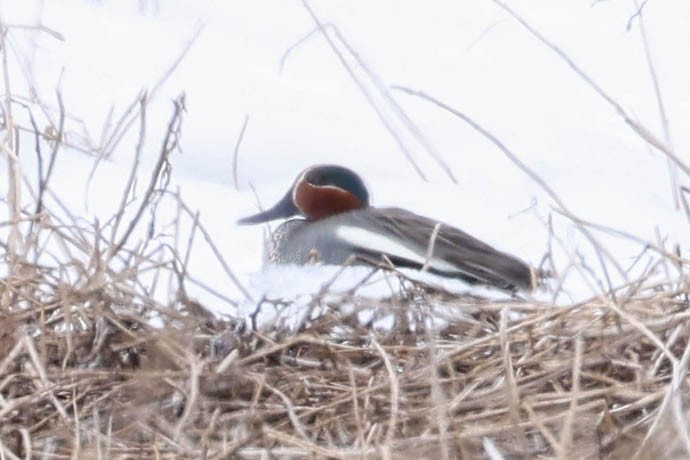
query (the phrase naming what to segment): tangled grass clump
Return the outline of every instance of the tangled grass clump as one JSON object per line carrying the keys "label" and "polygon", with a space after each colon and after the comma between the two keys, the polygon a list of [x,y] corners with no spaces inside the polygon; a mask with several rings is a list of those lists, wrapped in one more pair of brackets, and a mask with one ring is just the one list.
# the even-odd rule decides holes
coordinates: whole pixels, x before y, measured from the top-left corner
{"label": "tangled grass clump", "polygon": [[[0,334],[0,446],[4,458],[136,458],[261,458],[265,457],[396,458],[560,457],[565,458],[655,458],[660,451],[668,458],[681,457],[687,447],[687,371],[690,335],[686,281],[649,285],[644,279],[616,292],[563,308],[525,301],[478,301],[413,287],[409,294],[374,303],[354,294],[313,297],[328,312],[294,329],[253,329],[242,322],[216,319],[184,294],[185,278],[168,246],[136,252],[123,248],[128,264],[109,256],[101,229],[56,224],[48,213],[32,226],[35,237],[59,239],[72,260],[50,266],[16,258],[1,285]],[[392,312],[396,316],[416,309],[421,315],[440,303],[457,308],[458,316],[440,328],[424,328],[424,318],[413,329],[398,320],[390,330],[371,329],[337,306],[355,304]],[[166,305],[152,295],[154,282],[167,276],[174,280],[176,293]]]}

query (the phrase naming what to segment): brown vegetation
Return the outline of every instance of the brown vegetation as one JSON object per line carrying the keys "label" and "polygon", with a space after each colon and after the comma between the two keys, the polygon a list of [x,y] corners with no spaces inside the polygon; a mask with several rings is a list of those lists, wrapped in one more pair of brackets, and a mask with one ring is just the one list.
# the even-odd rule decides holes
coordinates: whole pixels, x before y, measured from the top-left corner
{"label": "brown vegetation", "polygon": [[[168,187],[170,153],[177,147],[184,99],[177,101],[157,162],[141,197],[132,188],[140,172],[134,167],[119,208],[108,222],[86,222],[72,215],[48,187],[58,150],[70,140],[64,134],[65,111],[58,93],[58,108],[37,104],[52,117],[48,130],[14,124],[11,108],[25,104],[10,93],[5,61],[5,97],[0,131],[7,163],[9,220],[0,224],[0,458],[608,458],[687,458],[690,454],[687,377],[690,355],[687,260],[656,247],[658,262],[667,275],[661,281],[651,273],[582,303],[559,307],[526,300],[498,302],[449,295],[409,281],[405,291],[386,300],[370,300],[356,294],[314,294],[312,304],[326,312],[294,328],[253,328],[251,321],[216,318],[188,295],[187,253],[156,237],[130,242],[146,211],[155,208],[163,195],[174,197],[180,214],[193,222],[191,233],[206,233],[197,217]],[[572,215],[551,188],[495,137],[464,114],[422,92],[398,86],[404,93],[425,99],[460,118],[488,138],[548,193],[559,212],[570,218],[596,247],[590,225]],[[640,137],[666,155],[672,167],[688,172],[667,141],[655,138],[559,50],[512,11],[506,11],[561,57],[614,108]],[[125,112],[99,150],[87,152],[103,158],[111,154],[129,128],[139,121],[138,161],[145,132],[145,94]],[[18,133],[22,130],[34,136],[39,163],[38,186],[30,199],[22,198]],[[357,311],[371,309],[396,317],[391,329],[376,329],[357,320]],[[453,311],[442,327],[426,327],[440,306]],[[329,42],[339,56],[353,51],[336,30]],[[365,69],[362,77],[377,81],[377,90],[391,102],[390,92]],[[317,29],[329,38],[327,28],[313,15]],[[354,313],[343,314],[343,305],[354,306]],[[173,241],[194,236],[175,234]],[[412,123],[398,106],[406,125]]]}
{"label": "brown vegetation", "polygon": [[[98,228],[76,221],[60,223],[48,208],[17,221],[14,246],[23,250],[10,257],[10,241],[2,241],[9,270],[0,287],[0,447],[3,458],[264,458],[273,456],[283,458],[482,458],[548,457],[575,458],[656,458],[662,451],[667,458],[682,457],[689,448],[686,409],[690,333],[686,278],[653,285],[644,278],[606,295],[566,308],[526,301],[492,302],[449,295],[415,283],[390,300],[371,301],[356,295],[314,295],[313,305],[328,311],[294,330],[279,328],[252,329],[250,322],[218,320],[185,294],[186,277],[180,255],[153,240],[132,250],[112,242],[110,224]],[[380,330],[358,321],[356,312],[366,307],[396,316],[393,328]],[[443,327],[425,328],[439,306],[454,310]],[[45,246],[61,248],[53,263],[33,262]],[[151,293],[165,278],[173,294],[166,304]],[[355,305],[354,313],[343,314],[342,305]]]}

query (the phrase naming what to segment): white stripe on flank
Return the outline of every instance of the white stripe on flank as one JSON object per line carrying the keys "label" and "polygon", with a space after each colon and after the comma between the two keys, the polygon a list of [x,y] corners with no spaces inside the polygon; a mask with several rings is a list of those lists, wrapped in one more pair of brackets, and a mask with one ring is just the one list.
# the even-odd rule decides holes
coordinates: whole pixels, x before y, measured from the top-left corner
{"label": "white stripe on flank", "polygon": [[457,267],[441,259],[432,256],[428,261],[423,254],[417,253],[393,239],[381,235],[375,232],[358,227],[350,226],[339,226],[336,230],[336,236],[342,240],[353,246],[362,248],[375,253],[380,253],[408,260],[423,266],[426,264],[430,268],[442,271],[451,272],[458,271]]}

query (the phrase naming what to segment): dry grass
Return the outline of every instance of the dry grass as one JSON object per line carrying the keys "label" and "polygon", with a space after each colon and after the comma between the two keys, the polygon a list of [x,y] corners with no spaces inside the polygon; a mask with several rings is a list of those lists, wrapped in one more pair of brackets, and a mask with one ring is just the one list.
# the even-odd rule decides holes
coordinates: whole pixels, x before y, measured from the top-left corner
{"label": "dry grass", "polygon": [[[354,294],[314,294],[311,305],[324,313],[291,330],[279,327],[258,330],[243,320],[219,320],[187,295],[187,286],[194,281],[185,268],[189,256],[178,242],[201,233],[211,242],[196,215],[174,194],[168,193],[169,156],[177,146],[185,100],[177,100],[157,162],[141,197],[134,194],[133,183],[142,176],[135,163],[120,206],[109,221],[89,223],[73,216],[50,191],[49,179],[59,149],[69,138],[63,134],[65,110],[58,95],[58,110],[41,109],[53,115],[49,130],[15,126],[11,109],[19,103],[12,98],[5,59],[2,146],[9,170],[8,221],[0,223],[0,256],[6,268],[0,281],[0,458],[486,458],[687,458],[690,454],[687,377],[690,349],[687,261],[657,248],[659,267],[667,267],[665,282],[650,274],[585,302],[560,308],[531,301],[492,302],[449,295],[415,283],[391,299],[375,301]],[[177,201],[178,220],[172,224],[173,242],[155,236],[137,241],[132,235],[165,195]],[[138,119],[137,161],[146,132],[146,102],[153,92],[132,104],[97,154],[107,158]],[[22,129],[35,134],[39,165],[37,191],[26,199],[19,168],[18,134]],[[357,320],[357,311],[370,308],[395,317],[394,327],[381,331]],[[443,327],[426,327],[440,306],[455,312]],[[674,165],[685,171],[669,146],[653,138]],[[194,222],[189,235],[182,235],[177,224],[184,217]],[[584,233],[589,226],[560,207]],[[398,88],[436,103],[441,103],[423,93]],[[486,132],[510,158],[519,158]],[[445,105],[445,109],[472,124],[464,114]],[[622,114],[636,132],[647,132]],[[237,281],[216,250],[230,280]],[[318,30],[327,28],[314,17]]]}
{"label": "dry grass", "polygon": [[[397,297],[376,303],[353,295],[314,295],[313,304],[328,311],[293,331],[278,329],[258,331],[241,322],[218,321],[184,294],[185,274],[173,249],[153,242],[112,256],[109,227],[97,228],[80,222],[60,222],[46,209],[17,225],[26,255],[16,257],[0,287],[0,454],[5,458],[270,458],[383,458],[524,458],[615,458],[683,457],[687,454],[686,379],[690,332],[686,281],[648,285],[644,279],[612,294],[562,309],[520,300],[500,303],[454,297],[414,285]],[[398,319],[391,330],[376,330],[355,319],[358,307],[393,313]],[[440,305],[458,309],[454,319],[440,329],[424,328],[431,311]],[[160,280],[170,278],[174,296],[164,305],[151,294]],[[45,245],[62,248],[53,264],[29,262]],[[343,314],[343,304],[356,305],[355,313]],[[150,326],[155,317],[164,327]]]}

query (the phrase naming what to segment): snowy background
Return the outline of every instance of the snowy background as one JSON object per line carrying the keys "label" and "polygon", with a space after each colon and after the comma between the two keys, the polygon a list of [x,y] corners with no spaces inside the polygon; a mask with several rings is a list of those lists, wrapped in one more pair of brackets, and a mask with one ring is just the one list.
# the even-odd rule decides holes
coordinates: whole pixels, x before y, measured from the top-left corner
{"label": "snowy background", "polygon": [[[487,139],[458,118],[428,102],[394,89],[395,84],[424,92],[466,114],[503,142],[517,157],[542,178],[576,217],[620,230],[671,249],[676,242],[687,257],[688,219],[675,202],[666,156],[637,135],[608,101],[599,95],[556,54],[493,1],[313,1],[309,3],[347,63],[349,72],[320,32],[303,2],[281,0],[244,2],[125,0],[74,0],[50,1],[4,0],[0,6],[0,20],[8,28],[8,80],[15,100],[31,103],[40,128],[56,121],[59,89],[68,115],[65,128],[70,147],[61,150],[51,188],[81,217],[106,220],[116,211],[134,156],[139,120],[126,111],[143,89],[149,93],[141,182],[145,183],[157,158],[174,98],[184,91],[187,110],[183,123],[182,153],[173,155],[173,186],[199,215],[232,270],[256,298],[281,284],[296,290],[295,280],[316,277],[313,269],[261,278],[263,228],[235,226],[236,219],[257,211],[252,186],[264,207],[279,199],[302,169],[314,163],[339,163],[359,171],[369,186],[374,205],[395,205],[453,224],[501,249],[538,265],[551,244],[557,270],[566,274],[563,300],[593,296],[603,284],[602,271],[591,244],[569,220],[556,213],[552,198]],[[635,120],[668,145],[683,162],[690,162],[690,3],[685,0],[647,1],[642,17],[667,116],[670,136],[665,135],[634,1],[594,1],[512,0],[506,3],[549,40],[559,47]],[[192,254],[190,268],[195,277],[229,298],[240,300],[244,297],[200,239]],[[625,270],[644,249],[644,244],[593,230],[595,236]],[[94,158],[81,152],[106,144],[122,115],[133,125],[88,182]],[[22,133],[22,169],[29,182],[36,180],[32,133]],[[248,123],[239,149],[237,190],[233,177],[233,153],[245,119]],[[27,111],[14,104],[15,122],[30,128]],[[576,258],[593,272],[566,268]],[[553,217],[554,234],[563,245],[549,238],[548,217]],[[350,53],[331,27],[335,27],[356,54]],[[455,181],[440,166],[447,163]],[[679,185],[689,182],[679,171]],[[420,175],[403,151],[418,164]],[[415,128],[404,124],[404,112]],[[631,273],[646,266],[641,260]],[[4,172],[0,184],[6,191]]]}

